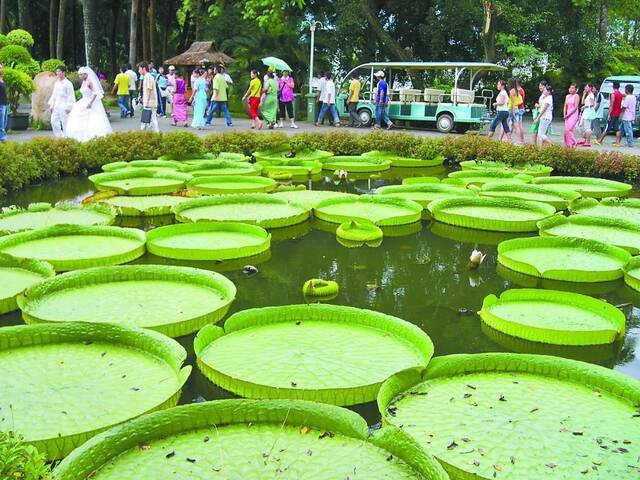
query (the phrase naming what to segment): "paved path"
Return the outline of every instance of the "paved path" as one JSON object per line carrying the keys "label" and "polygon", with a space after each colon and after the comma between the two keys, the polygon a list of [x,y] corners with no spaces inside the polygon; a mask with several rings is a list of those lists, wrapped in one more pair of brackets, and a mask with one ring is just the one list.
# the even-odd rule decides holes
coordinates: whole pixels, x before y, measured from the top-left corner
{"label": "paved path", "polygon": [[[227,127],[224,122],[224,118],[214,118],[214,125],[203,130],[181,127],[172,127],[170,118],[158,118],[159,125],[162,132],[181,131],[189,131],[198,135],[234,131],[249,131],[249,120],[244,118],[235,119],[232,127]],[[114,131],[132,131],[140,128],[139,117],[131,119],[120,119],[117,111],[111,111],[111,121]],[[284,129],[275,129],[274,131],[291,135],[300,132],[327,132],[333,130],[333,127],[326,126],[314,127],[311,123],[304,121],[296,122],[300,129],[292,129],[288,127]],[[44,130],[29,130],[25,132],[13,132],[6,138],[10,141],[24,141],[39,136],[50,136],[52,131]],[[605,145],[599,146],[594,145],[589,149],[598,150],[614,150],[629,154],[640,155],[640,139],[635,148],[612,148],[613,138],[611,134],[605,141]],[[412,129],[397,128],[391,132],[401,132],[428,137],[441,137],[446,136],[434,129]],[[561,121],[554,121],[552,129],[553,133],[551,137],[552,141],[557,144],[563,144],[563,126]],[[370,128],[363,128],[359,129],[346,127],[341,127],[340,131],[346,131],[356,134],[363,134],[369,132]],[[525,120],[525,133],[526,142],[530,141],[531,136],[528,132],[530,123]],[[266,129],[263,131],[270,132]]]}

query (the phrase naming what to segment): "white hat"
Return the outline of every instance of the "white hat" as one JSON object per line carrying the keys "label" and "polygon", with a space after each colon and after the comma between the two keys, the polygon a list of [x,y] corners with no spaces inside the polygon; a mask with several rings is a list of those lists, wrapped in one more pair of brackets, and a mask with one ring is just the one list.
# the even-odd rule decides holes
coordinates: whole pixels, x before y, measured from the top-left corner
{"label": "white hat", "polygon": [[175,66],[173,65],[171,65],[167,68],[170,70],[175,70]]}
{"label": "white hat", "polygon": [[384,71],[380,70],[379,71],[375,73],[375,77],[380,77],[384,78],[385,74]]}

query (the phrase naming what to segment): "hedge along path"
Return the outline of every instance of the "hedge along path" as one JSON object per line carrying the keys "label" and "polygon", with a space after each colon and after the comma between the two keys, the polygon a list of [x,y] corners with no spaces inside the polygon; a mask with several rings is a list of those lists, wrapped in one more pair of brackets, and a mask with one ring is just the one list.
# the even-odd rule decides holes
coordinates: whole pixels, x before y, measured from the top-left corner
{"label": "hedge along path", "polygon": [[[448,476],[436,460],[399,429],[389,426],[369,434],[367,423],[358,415],[344,408],[297,400],[269,400],[259,401],[234,399],[184,405],[143,417],[96,436],[64,460],[56,469],[56,480],[137,480],[142,470],[151,478],[170,478],[250,479],[273,478],[296,480],[304,478],[327,480],[350,478],[354,476],[375,480],[389,479],[406,480],[448,480]],[[140,445],[149,446],[141,450]]]}
{"label": "hedge along path", "polygon": [[262,169],[262,165],[248,163],[223,160],[216,160],[214,161],[205,161],[194,164],[186,164],[180,167],[181,172],[188,174],[194,177],[207,177],[219,175],[227,176],[232,175],[238,176],[241,175],[260,175]]}
{"label": "hedge along path", "polygon": [[220,176],[197,177],[187,182],[187,188],[202,194],[220,194],[243,193],[270,192],[276,188],[277,182],[270,178],[254,176],[230,175],[218,175]]}
{"label": "hedge along path", "polygon": [[53,207],[48,203],[32,203],[25,209],[13,206],[3,208],[0,214],[0,235],[4,235],[61,224],[92,225],[111,225],[116,217],[116,210],[109,206],[91,205],[79,205],[68,202],[62,202]]}
{"label": "hedge along path", "polygon": [[191,180],[191,176],[183,173],[171,171],[156,171],[152,169],[137,168],[133,169],[124,169],[111,172],[107,172],[95,174],[88,177],[98,191],[114,191],[118,194],[123,195],[154,195],[174,193],[185,188],[186,181]]}
{"label": "hedge along path", "polygon": [[431,183],[422,183],[384,186],[376,189],[375,194],[378,195],[401,198],[414,201],[420,204],[425,210],[431,201],[454,197],[473,197],[477,196],[477,192],[454,185],[433,182]]}
{"label": "hedge along path", "polygon": [[490,182],[484,184],[479,192],[481,196],[487,197],[510,198],[519,200],[543,202],[553,206],[558,210],[563,210],[567,209],[570,203],[581,197],[580,193],[573,191],[556,189],[542,185],[504,182],[493,183],[495,182]]}
{"label": "hedge along path", "polygon": [[25,323],[62,322],[116,323],[129,327],[141,327],[151,329],[172,337],[177,337],[193,333],[206,324],[219,322],[227,312],[236,295],[236,288],[232,282],[220,274],[210,271],[186,267],[150,265],[124,266],[94,268],[63,274],[33,286],[17,299]]}
{"label": "hedge along path", "polygon": [[548,176],[555,170],[549,166],[541,164],[515,164],[513,165],[502,162],[478,160],[460,161],[460,166],[462,170],[490,170],[509,171],[521,174],[529,175],[535,177]]}
{"label": "hedge along path", "polygon": [[530,183],[535,178],[530,175],[526,175],[508,171],[488,170],[470,170],[468,171],[459,171],[450,173],[444,183],[460,183],[467,187],[472,186],[479,187],[486,183]]}
{"label": "hedge along path", "polygon": [[587,198],[576,200],[569,205],[569,209],[572,214],[582,214],[591,216],[625,220],[636,222],[640,222],[640,199],[634,198],[623,199],[611,197],[607,197],[599,201],[593,198]]}
{"label": "hedge along path", "polygon": [[566,217],[560,213],[538,223],[540,235],[545,236],[563,236],[596,240],[604,243],[622,248],[634,255],[640,254],[640,224],[624,220],[603,218],[586,215],[573,215]]}
{"label": "hedge along path", "polygon": [[374,400],[382,382],[391,374],[412,366],[427,365],[433,353],[433,343],[421,329],[403,320],[376,312],[349,307],[317,304],[250,309],[232,315],[225,323],[225,329],[208,325],[198,333],[194,341],[194,346],[200,371],[215,384],[240,396],[252,398],[286,398],[310,400],[338,405],[354,405]]}
{"label": "hedge along path", "polygon": [[531,276],[554,280],[558,280],[570,282],[605,282],[620,279],[623,275],[623,267],[631,260],[631,255],[626,250],[597,241],[567,237],[532,237],[507,240],[498,245],[498,262],[509,269]]}
{"label": "hedge along path", "polygon": [[172,407],[178,402],[182,388],[191,371],[191,366],[183,366],[187,352],[176,342],[163,335],[148,330],[124,328],[118,325],[71,323],[61,323],[54,325],[27,325],[3,327],[0,332],[0,407],[3,413],[0,417],[0,431],[18,431],[28,443],[34,445],[49,460],[60,459],[101,431],[151,411]]}
{"label": "hedge along path", "polygon": [[292,190],[288,191],[277,191],[271,195],[278,198],[304,205],[306,207],[310,209],[314,208],[320,202],[329,198],[335,198],[348,197],[355,198],[357,195],[350,193],[345,193],[336,191],[322,190]]}
{"label": "hedge along path", "polygon": [[636,478],[640,451],[640,383],[624,374],[586,363],[551,356],[502,353],[450,355],[433,359],[427,369],[410,369],[393,376],[382,385],[378,397],[378,404],[384,423],[399,426],[439,460],[452,479],[531,479],[552,478],[575,479],[585,477],[603,480]]}
{"label": "hedge along path", "polygon": [[206,221],[230,221],[254,224],[267,228],[280,228],[301,223],[308,219],[310,214],[310,208],[300,204],[282,199],[270,194],[258,193],[254,194],[235,194],[207,197],[191,200],[175,206],[173,210],[177,220],[184,223]]}
{"label": "hedge along path", "polygon": [[151,170],[158,172],[177,172],[181,166],[181,163],[176,161],[158,160],[136,160],[128,162],[121,161],[119,162],[113,162],[102,165],[102,171],[107,172],[120,171],[124,169],[132,169],[141,168]]}
{"label": "hedge along path", "polygon": [[440,222],[461,227],[483,230],[511,232],[527,232],[536,231],[538,222],[556,213],[555,207],[545,203],[502,198],[476,197],[461,196],[432,201],[428,206],[429,211],[434,219]]}
{"label": "hedge along path", "polygon": [[504,291],[499,297],[492,295],[485,297],[480,314],[482,321],[494,329],[509,335],[531,341],[559,345],[596,345],[613,343],[623,338],[625,334],[625,315],[616,307],[598,299],[574,293],[560,291],[536,289],[516,289]]}
{"label": "hedge along path", "polygon": [[187,260],[227,260],[253,256],[269,250],[271,242],[271,234],[261,227],[254,225],[231,222],[196,222],[198,223],[179,224],[160,227],[147,232],[147,248],[150,253],[167,258]]}
{"label": "hedge along path", "polygon": [[21,259],[4,254],[0,254],[0,314],[7,313],[17,309],[16,297],[26,289],[46,279],[55,275],[53,267],[48,263],[32,259]]}
{"label": "hedge along path", "polygon": [[533,180],[534,184],[544,185],[563,190],[571,190],[579,192],[584,197],[600,198],[609,197],[626,197],[632,192],[632,186],[628,184],[616,181],[599,178],[566,176],[555,176],[553,177],[540,177]]}
{"label": "hedge along path", "polygon": [[340,197],[326,199],[318,203],[314,209],[314,215],[321,220],[333,223],[342,223],[354,220],[367,220],[379,226],[397,226],[415,223],[420,221],[423,209],[419,203],[406,199],[365,194],[355,197]]}
{"label": "hedge along path", "polygon": [[116,196],[94,200],[97,202],[114,208],[119,216],[132,217],[145,216],[155,216],[172,215],[172,207],[191,199],[192,197],[177,195],[166,195],[134,196],[116,195]]}
{"label": "hedge along path", "polygon": [[372,150],[362,154],[362,157],[379,158],[391,161],[391,167],[408,168],[433,167],[442,165],[446,158],[442,155],[438,155],[430,159],[424,159],[405,157],[398,155],[398,153],[393,151],[388,151]]}
{"label": "hedge along path", "polygon": [[133,261],[145,253],[146,234],[138,229],[106,226],[55,225],[50,227],[0,237],[0,252],[20,258],[30,258],[45,261],[51,264],[56,271],[65,271],[100,266],[116,265]]}
{"label": "hedge along path", "polygon": [[323,160],[323,170],[344,170],[348,172],[360,172],[364,173],[373,172],[378,172],[388,170],[391,166],[391,161],[383,158],[356,156],[335,156],[331,158]]}

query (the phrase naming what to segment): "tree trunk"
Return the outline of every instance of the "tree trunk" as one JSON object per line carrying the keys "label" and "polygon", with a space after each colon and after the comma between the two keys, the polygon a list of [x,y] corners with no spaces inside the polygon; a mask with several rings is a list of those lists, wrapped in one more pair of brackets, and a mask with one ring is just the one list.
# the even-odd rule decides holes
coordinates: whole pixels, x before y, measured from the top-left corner
{"label": "tree trunk", "polygon": [[190,32],[191,20],[191,15],[188,10],[185,15],[184,23],[181,30],[182,35],[181,36],[179,44],[178,49],[181,52],[186,49],[189,36]]}
{"label": "tree trunk", "polygon": [[83,18],[85,45],[85,49],[86,65],[90,66],[95,69],[99,62],[99,43],[98,36],[97,13],[97,7],[96,0],[82,0]]}
{"label": "tree trunk", "polygon": [[6,33],[6,4],[7,0],[0,0],[0,34],[2,34]]}
{"label": "tree trunk", "polygon": [[136,61],[136,57],[138,25],[138,18],[139,0],[131,0],[130,23],[129,28],[130,32],[129,43],[129,62],[135,69]]}
{"label": "tree trunk", "polygon": [[56,6],[57,4],[56,0],[50,0],[49,5],[49,58],[55,58],[56,50],[55,46],[56,34]]}
{"label": "tree trunk", "polygon": [[377,16],[373,10],[368,0],[360,0],[361,10],[374,33],[386,49],[390,51],[398,60],[410,61],[414,59],[411,51],[404,48],[388,33],[384,29]]}
{"label": "tree trunk", "polygon": [[[77,5],[75,1],[71,1],[72,21],[72,36],[73,40],[78,39],[77,18]],[[71,41],[72,49],[72,57],[74,66],[79,64],[78,60],[77,47],[77,41]]]}
{"label": "tree trunk", "polygon": [[599,40],[603,43],[607,41],[608,25],[609,21],[608,20],[608,11],[607,0],[600,0],[599,25],[598,24],[599,30]]}
{"label": "tree trunk", "polygon": [[149,24],[145,20],[145,15],[147,12],[147,0],[141,0],[141,10],[143,14],[142,16],[141,23],[142,44],[142,48],[143,56],[145,61],[150,61],[149,51],[147,25]]}
{"label": "tree trunk", "polygon": [[117,60],[117,41],[116,41],[121,11],[121,0],[112,0],[111,5],[111,17],[112,17],[110,45],[110,58],[111,70],[114,74],[118,71]]}
{"label": "tree trunk", "polygon": [[195,40],[197,41],[203,39],[203,0],[196,0],[196,4],[195,21],[196,25],[195,32]]}
{"label": "tree trunk", "polygon": [[31,30],[30,19],[30,9],[29,0],[18,0],[18,27],[29,31]]}
{"label": "tree trunk", "polygon": [[59,4],[58,17],[57,30],[56,51],[55,58],[63,60],[64,32],[65,22],[66,4],[66,0],[60,0]]}
{"label": "tree trunk", "polygon": [[149,51],[150,59],[157,62],[156,55],[156,48],[155,50],[156,42],[156,34],[155,36],[156,28],[156,0],[149,0],[148,16],[149,44]]}
{"label": "tree trunk", "polygon": [[495,29],[494,25],[495,9],[495,5],[493,0],[484,0],[484,22],[482,32],[482,38],[484,50],[484,61],[487,62],[494,63],[496,60]]}

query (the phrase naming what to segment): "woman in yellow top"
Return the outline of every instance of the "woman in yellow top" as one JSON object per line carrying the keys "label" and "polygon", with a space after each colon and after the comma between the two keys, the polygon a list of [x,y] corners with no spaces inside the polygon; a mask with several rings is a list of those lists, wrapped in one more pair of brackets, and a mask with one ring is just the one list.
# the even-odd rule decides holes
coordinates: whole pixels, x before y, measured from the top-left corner
{"label": "woman in yellow top", "polygon": [[258,124],[258,129],[263,129],[263,123],[259,116],[259,108],[262,89],[262,85],[259,77],[259,73],[255,70],[251,70],[250,74],[251,78],[248,88],[242,98],[243,102],[248,98],[249,114],[251,121],[251,129],[256,128],[256,121]]}
{"label": "woman in yellow top", "polygon": [[120,68],[120,73],[117,74],[115,78],[112,93],[117,94],[118,101],[118,105],[121,109],[120,118],[123,119],[129,115],[133,116],[133,113],[129,111],[128,103],[129,99],[129,89],[130,77],[124,72],[128,69],[124,66]]}
{"label": "woman in yellow top", "polygon": [[361,83],[357,73],[353,73],[349,86],[349,96],[347,101],[348,105],[348,110],[350,118],[349,126],[354,127],[362,127],[362,123],[358,114],[357,113],[357,108],[361,87]]}
{"label": "woman in yellow top", "polygon": [[511,79],[508,86],[509,96],[508,106],[509,108],[509,120],[514,138],[519,138],[521,143],[524,143],[523,114],[521,107],[523,104],[523,98],[520,92],[519,83],[516,79]]}

